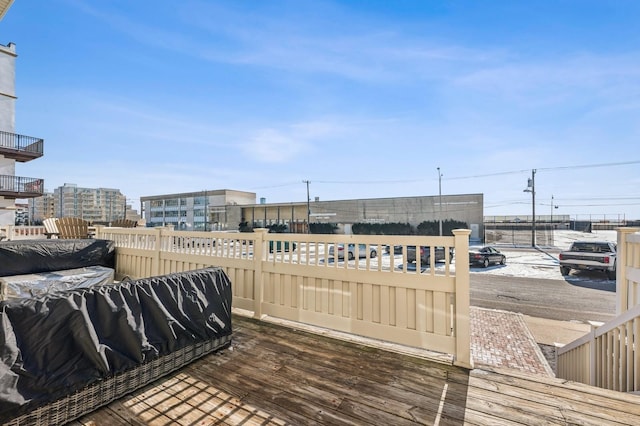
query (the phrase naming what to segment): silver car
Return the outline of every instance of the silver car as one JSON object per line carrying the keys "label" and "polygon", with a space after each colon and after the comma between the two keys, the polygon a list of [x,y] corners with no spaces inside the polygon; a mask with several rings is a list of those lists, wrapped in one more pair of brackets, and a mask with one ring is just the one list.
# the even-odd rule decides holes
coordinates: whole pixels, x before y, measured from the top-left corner
{"label": "silver car", "polygon": [[[351,243],[347,245],[347,259],[352,260],[356,258],[365,258],[367,255],[367,251],[366,244],[358,244],[356,249],[355,243]],[[345,259],[345,244],[338,244],[330,246],[329,251],[329,257],[335,257],[336,248],[337,246],[337,255],[338,259]],[[369,245],[369,257],[374,259],[377,255],[377,246],[373,245]]]}

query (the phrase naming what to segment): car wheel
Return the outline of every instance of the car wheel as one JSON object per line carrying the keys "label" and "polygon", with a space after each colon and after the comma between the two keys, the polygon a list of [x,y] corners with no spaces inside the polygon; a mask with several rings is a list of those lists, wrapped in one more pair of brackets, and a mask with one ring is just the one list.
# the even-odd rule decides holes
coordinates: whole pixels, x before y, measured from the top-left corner
{"label": "car wheel", "polygon": [[486,257],[483,261],[483,267],[486,268],[488,267],[490,262],[489,261]]}
{"label": "car wheel", "polygon": [[506,263],[506,257],[503,256],[501,259],[500,263],[501,265],[505,265]]}
{"label": "car wheel", "polygon": [[561,275],[566,276],[570,274],[570,268],[568,267],[560,267],[560,269]]}
{"label": "car wheel", "polygon": [[370,254],[370,258],[375,258],[377,256],[377,252],[374,250],[372,250]]}
{"label": "car wheel", "polygon": [[348,255],[348,259],[350,260],[354,260],[354,254],[351,252],[349,252]]}

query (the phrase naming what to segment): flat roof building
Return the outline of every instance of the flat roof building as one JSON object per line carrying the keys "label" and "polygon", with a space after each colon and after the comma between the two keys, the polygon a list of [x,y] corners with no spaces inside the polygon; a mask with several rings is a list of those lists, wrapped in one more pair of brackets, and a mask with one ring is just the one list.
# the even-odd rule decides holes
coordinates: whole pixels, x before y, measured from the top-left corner
{"label": "flat roof building", "polygon": [[227,212],[229,223],[228,229],[238,229],[239,222],[246,222],[253,227],[267,227],[278,224],[286,224],[290,232],[303,233],[307,232],[307,223],[329,223],[338,225],[338,232],[350,234],[352,225],[358,223],[407,223],[414,227],[425,221],[453,220],[467,223],[471,230],[473,239],[480,238],[483,224],[483,194],[464,194],[456,195],[401,197],[323,201],[317,200],[307,202],[277,203],[270,204],[264,203],[250,205],[236,206]]}
{"label": "flat roof building", "polygon": [[[171,226],[178,230],[203,231],[237,229],[237,222],[229,220],[229,210],[232,206],[254,204],[256,200],[256,194],[251,192],[223,189],[221,190],[205,190],[194,192],[158,195],[141,197],[141,210],[148,227]],[[229,222],[233,225],[230,229]]]}
{"label": "flat roof building", "polygon": [[148,227],[171,226],[179,230],[239,230],[241,222],[250,227],[268,227],[272,225],[285,225],[288,231],[294,233],[307,233],[310,224],[318,223],[335,224],[339,233],[352,233],[352,225],[362,223],[404,223],[416,227],[421,223],[427,221],[457,221],[465,223],[472,229],[472,238],[481,238],[483,222],[483,194],[444,195],[321,201],[273,203],[268,204],[263,197],[256,203],[256,193],[223,189],[141,197],[141,208]]}

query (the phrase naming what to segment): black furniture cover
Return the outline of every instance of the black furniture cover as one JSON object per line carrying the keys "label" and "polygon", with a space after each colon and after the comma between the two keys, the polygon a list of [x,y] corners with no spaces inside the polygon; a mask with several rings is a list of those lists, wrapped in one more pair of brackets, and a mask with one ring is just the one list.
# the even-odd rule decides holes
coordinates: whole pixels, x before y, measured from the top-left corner
{"label": "black furniture cover", "polygon": [[4,422],[31,409],[59,399],[92,383],[136,367],[189,345],[231,335],[231,283],[222,269],[213,267],[199,270],[155,277],[117,284],[62,291],[37,298],[16,299],[0,302],[0,422]]}
{"label": "black furniture cover", "polygon": [[112,240],[90,239],[79,239],[75,240],[55,239],[43,240],[27,240],[5,241],[0,242],[0,276],[19,275],[79,268],[91,266],[101,266],[115,268],[115,244]]}

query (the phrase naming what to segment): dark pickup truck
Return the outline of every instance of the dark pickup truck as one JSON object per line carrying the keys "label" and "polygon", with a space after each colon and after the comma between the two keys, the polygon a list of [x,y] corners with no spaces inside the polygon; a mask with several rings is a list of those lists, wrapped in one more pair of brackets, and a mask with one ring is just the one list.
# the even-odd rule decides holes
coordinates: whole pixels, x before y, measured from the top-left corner
{"label": "dark pickup truck", "polygon": [[604,241],[574,241],[568,251],[562,251],[559,255],[560,270],[563,276],[569,275],[572,269],[579,270],[592,270],[604,272],[609,280],[616,279],[616,252],[617,248],[616,243]]}

